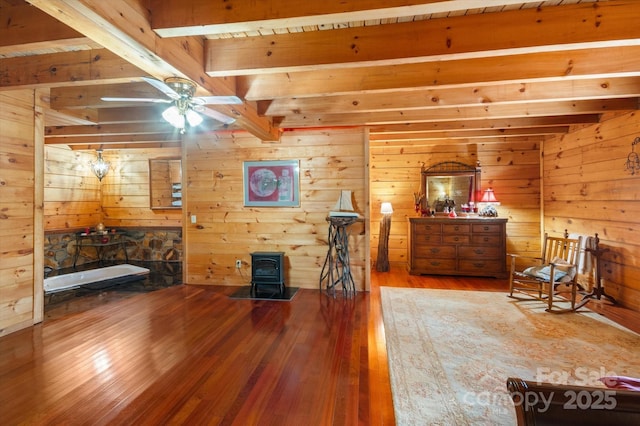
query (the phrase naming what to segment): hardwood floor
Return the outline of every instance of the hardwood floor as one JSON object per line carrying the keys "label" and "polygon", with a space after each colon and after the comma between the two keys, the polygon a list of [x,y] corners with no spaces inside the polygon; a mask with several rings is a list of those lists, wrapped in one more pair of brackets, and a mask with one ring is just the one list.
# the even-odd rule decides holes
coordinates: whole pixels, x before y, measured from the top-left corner
{"label": "hardwood floor", "polygon": [[[392,404],[380,304],[379,286],[385,286],[497,291],[506,289],[506,280],[475,278],[415,277],[394,266],[389,273],[373,273],[371,293],[360,293],[353,299],[332,299],[316,290],[299,290],[292,302],[233,300],[227,297],[236,287],[176,286],[111,302],[48,319],[43,324],[0,338],[0,425],[81,424],[104,424],[339,425],[389,425],[395,423]],[[591,302],[624,324],[637,329],[639,314]]]}

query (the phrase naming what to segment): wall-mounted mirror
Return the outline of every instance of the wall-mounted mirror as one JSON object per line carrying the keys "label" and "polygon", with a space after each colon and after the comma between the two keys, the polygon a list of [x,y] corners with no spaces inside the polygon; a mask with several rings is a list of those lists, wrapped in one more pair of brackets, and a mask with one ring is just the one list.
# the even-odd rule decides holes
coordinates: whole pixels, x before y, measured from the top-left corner
{"label": "wall-mounted mirror", "polygon": [[163,158],[159,159],[149,159],[150,204],[151,209],[178,209],[182,208],[182,177],[181,160],[177,158]]}
{"label": "wall-mounted mirror", "polygon": [[463,205],[472,208],[480,200],[481,182],[481,170],[479,165],[473,166],[458,162],[442,162],[427,168],[423,166],[421,170],[421,193],[425,195],[421,206],[423,210],[441,212],[446,212],[453,208],[458,212],[463,211]]}

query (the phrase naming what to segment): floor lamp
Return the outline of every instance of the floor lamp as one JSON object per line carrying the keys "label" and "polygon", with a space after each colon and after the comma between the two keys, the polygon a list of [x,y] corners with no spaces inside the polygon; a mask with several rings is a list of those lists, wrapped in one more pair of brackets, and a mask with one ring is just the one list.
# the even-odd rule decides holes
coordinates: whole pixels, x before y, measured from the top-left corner
{"label": "floor lamp", "polygon": [[393,212],[391,203],[387,202],[383,202],[381,206],[381,212],[382,216],[380,224],[380,228],[378,248],[378,253],[376,265],[376,271],[381,272],[389,272],[388,248],[388,244],[391,221],[391,216]]}

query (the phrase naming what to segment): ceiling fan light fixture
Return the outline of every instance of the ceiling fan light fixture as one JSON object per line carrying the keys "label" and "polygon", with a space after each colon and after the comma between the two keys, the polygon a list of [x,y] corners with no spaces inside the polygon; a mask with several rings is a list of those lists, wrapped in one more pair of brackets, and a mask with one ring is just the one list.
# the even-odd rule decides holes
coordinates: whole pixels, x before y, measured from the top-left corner
{"label": "ceiling fan light fixture", "polygon": [[173,105],[165,110],[162,114],[162,117],[169,123],[173,126],[179,129],[184,130],[185,124],[185,117],[180,111],[177,106]]}
{"label": "ceiling fan light fixture", "polygon": [[203,118],[195,111],[191,109],[188,109],[186,113],[186,119],[189,124],[191,127],[195,127],[201,124],[203,120]]}
{"label": "ceiling fan light fixture", "polygon": [[204,105],[213,104],[219,105],[234,104],[242,104],[242,100],[236,96],[216,96],[194,97],[197,87],[195,82],[181,77],[170,77],[162,81],[147,76],[142,79],[165,94],[170,99],[103,97],[103,101],[130,102],[171,103],[172,105],[162,112],[163,119],[184,134],[186,130],[186,126],[195,127],[203,123],[203,114],[226,125],[234,123],[236,119],[208,108]]}

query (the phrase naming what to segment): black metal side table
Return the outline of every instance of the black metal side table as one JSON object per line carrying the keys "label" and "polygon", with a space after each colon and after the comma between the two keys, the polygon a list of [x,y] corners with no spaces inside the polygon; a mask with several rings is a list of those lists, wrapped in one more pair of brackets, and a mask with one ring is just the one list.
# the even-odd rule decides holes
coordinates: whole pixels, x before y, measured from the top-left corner
{"label": "black metal side table", "polygon": [[[74,257],[73,267],[75,268],[79,256],[81,251],[82,247],[94,247],[96,251],[96,255],[98,259],[99,264],[103,264],[104,260],[105,252],[108,247],[121,246],[124,252],[125,259],[128,263],[128,255],[126,247],[127,240],[124,236],[127,232],[96,233],[86,233],[76,233],[76,251]],[[104,243],[103,240],[107,240]]]}
{"label": "black metal side table", "polygon": [[341,285],[344,296],[348,296],[355,295],[356,290],[350,267],[349,244],[350,226],[361,219],[357,217],[349,216],[331,216],[326,218],[329,223],[328,236],[329,247],[321,273],[319,284],[321,291],[323,287],[335,297],[336,293],[336,287]]}

